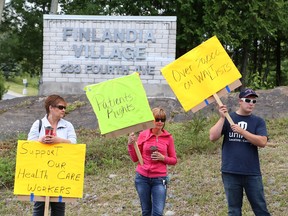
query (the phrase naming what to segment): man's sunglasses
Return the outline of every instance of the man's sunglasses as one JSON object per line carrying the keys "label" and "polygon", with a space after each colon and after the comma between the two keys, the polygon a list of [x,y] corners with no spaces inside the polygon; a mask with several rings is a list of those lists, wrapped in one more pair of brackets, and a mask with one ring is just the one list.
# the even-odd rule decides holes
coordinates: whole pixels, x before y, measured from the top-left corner
{"label": "man's sunglasses", "polygon": [[66,106],[58,105],[56,106],[54,107],[56,107],[60,110],[61,110],[65,109],[66,111]]}
{"label": "man's sunglasses", "polygon": [[247,103],[251,103],[255,104],[256,102],[256,100],[254,99],[245,98],[241,98],[241,100]]}
{"label": "man's sunglasses", "polygon": [[157,122],[162,121],[160,122],[165,122],[166,120],[166,118],[155,118],[156,123]]}

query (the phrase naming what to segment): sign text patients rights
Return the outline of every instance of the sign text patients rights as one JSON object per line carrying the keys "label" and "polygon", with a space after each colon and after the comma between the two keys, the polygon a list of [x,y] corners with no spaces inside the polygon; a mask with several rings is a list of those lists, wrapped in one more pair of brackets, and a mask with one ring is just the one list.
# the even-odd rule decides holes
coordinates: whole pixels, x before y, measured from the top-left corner
{"label": "sign text patients rights", "polygon": [[193,49],[176,60],[163,68],[161,71],[163,75],[179,100],[185,111],[188,111],[202,102],[206,99],[240,78],[241,78],[241,75],[229,56],[219,41],[216,36],[215,36]]}
{"label": "sign text patients rights", "polygon": [[144,88],[138,73],[134,73],[129,75],[105,81],[101,83],[90,85],[85,87],[86,93],[89,100],[98,119],[101,134],[105,134],[138,124],[140,123],[152,121],[154,120],[154,118],[149,105]]}
{"label": "sign text patients rights", "polygon": [[21,195],[31,195],[32,193],[36,196],[52,196],[59,197],[57,196],[76,198],[81,198],[83,194],[84,174],[84,169],[86,146],[85,144],[56,144],[50,145],[44,144],[34,141],[29,141],[19,140],[17,148],[16,168],[15,175],[14,194]]}

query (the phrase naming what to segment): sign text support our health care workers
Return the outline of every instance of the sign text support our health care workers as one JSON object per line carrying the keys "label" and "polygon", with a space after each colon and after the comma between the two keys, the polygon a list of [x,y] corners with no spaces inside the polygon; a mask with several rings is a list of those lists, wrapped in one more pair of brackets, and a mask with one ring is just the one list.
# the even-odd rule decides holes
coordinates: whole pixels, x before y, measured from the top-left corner
{"label": "sign text support our health care workers", "polygon": [[188,111],[202,102],[228,85],[241,78],[241,75],[229,56],[216,36],[214,36],[180,57],[178,59],[164,67],[161,71],[163,75],[179,100],[185,111]]}
{"label": "sign text support our health care workers", "polygon": [[39,142],[19,140],[17,148],[16,167],[14,189],[14,194],[19,195],[24,195],[45,196],[79,198],[83,197],[84,173],[86,144],[69,144],[65,143],[57,144],[43,144]]}

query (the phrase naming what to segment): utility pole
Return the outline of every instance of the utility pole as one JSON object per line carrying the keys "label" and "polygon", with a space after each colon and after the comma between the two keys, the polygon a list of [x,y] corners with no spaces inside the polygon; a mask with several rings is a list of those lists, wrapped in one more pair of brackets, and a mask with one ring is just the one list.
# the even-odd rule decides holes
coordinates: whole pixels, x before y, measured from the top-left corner
{"label": "utility pole", "polygon": [[1,24],[2,16],[5,3],[5,0],[0,0],[0,26]]}
{"label": "utility pole", "polygon": [[57,14],[58,6],[58,0],[51,0],[51,3],[50,14]]}

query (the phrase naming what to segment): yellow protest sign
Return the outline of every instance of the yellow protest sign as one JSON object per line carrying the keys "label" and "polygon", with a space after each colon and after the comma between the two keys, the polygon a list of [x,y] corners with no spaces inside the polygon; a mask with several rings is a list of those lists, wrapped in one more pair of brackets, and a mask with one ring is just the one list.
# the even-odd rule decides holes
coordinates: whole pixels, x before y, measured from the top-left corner
{"label": "yellow protest sign", "polygon": [[[133,74],[118,78],[113,79],[96,84],[92,85],[89,85],[85,87],[86,94],[90,102],[97,117],[101,134],[106,134],[118,130],[142,123],[153,122],[154,118],[149,105],[144,88],[138,73],[133,73]],[[144,125],[142,129],[146,128]],[[147,127],[150,127],[149,123]]]}
{"label": "yellow protest sign", "polygon": [[49,145],[34,141],[29,141],[19,140],[17,148],[16,165],[14,188],[14,194],[21,195],[46,196],[80,198],[83,196],[84,174],[85,158],[86,148],[86,144],[53,144]]}
{"label": "yellow protest sign", "polygon": [[186,112],[188,111],[219,91],[240,78],[241,78],[241,75],[229,56],[216,36],[214,36],[169,64],[160,70]]}

